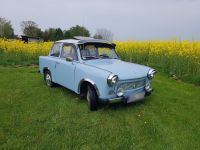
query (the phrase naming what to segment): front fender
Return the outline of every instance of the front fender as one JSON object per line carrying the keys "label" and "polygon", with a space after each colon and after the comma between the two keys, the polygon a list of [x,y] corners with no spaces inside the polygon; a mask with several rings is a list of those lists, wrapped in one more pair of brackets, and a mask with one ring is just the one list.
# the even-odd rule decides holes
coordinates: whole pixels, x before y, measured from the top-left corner
{"label": "front fender", "polygon": [[78,88],[78,92],[80,95],[80,89],[83,82],[89,82],[92,86],[93,84],[93,86],[95,89],[98,96],[100,96],[100,94],[97,86],[95,82],[90,79],[84,78],[79,82]]}
{"label": "front fender", "polygon": [[108,98],[107,95],[109,89],[107,88],[111,88],[107,85],[107,79],[110,73],[110,72],[94,67],[80,63],[78,64],[77,64],[75,72],[75,92],[79,94],[80,92],[80,87],[82,82],[85,81],[86,81],[92,84],[94,87],[99,97],[100,98],[104,99]]}

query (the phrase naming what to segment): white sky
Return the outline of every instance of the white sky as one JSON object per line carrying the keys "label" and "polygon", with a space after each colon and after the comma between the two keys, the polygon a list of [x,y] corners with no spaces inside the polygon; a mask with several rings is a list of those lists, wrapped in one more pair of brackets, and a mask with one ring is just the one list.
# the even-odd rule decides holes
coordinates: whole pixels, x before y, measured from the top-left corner
{"label": "white sky", "polygon": [[15,30],[15,34],[21,34],[20,23],[22,21],[32,20],[36,22],[42,30],[52,27],[56,28],[59,27],[62,29],[68,29],[72,26],[77,25],[83,25],[91,31],[91,35],[95,33],[96,29],[103,28],[111,30],[117,40],[146,40],[179,38],[182,39],[195,39],[200,40],[200,0],[0,0],[0,16],[10,20]]}

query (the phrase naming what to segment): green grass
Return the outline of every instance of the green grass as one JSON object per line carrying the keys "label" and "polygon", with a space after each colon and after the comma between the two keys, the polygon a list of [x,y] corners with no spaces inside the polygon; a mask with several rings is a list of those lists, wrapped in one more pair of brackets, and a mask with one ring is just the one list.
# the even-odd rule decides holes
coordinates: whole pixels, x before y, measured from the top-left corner
{"label": "green grass", "polygon": [[50,88],[46,87],[43,81],[43,77],[37,73],[37,67],[6,67],[0,66],[0,149],[78,149],[121,149],[200,149],[200,88],[193,85],[173,80],[162,74],[158,74],[154,81],[154,93],[148,97],[143,102],[126,105],[121,103],[109,105],[102,105],[97,112],[89,112],[87,108],[87,102],[79,100],[78,96],[72,92],[64,88],[60,87]]}
{"label": "green grass", "polygon": [[22,66],[34,64],[38,65],[38,59],[41,54],[30,55],[30,54],[23,52],[19,53],[21,52],[14,52],[12,51],[8,53],[4,52],[1,48],[0,51],[0,65],[5,65],[3,66],[8,65],[6,66],[14,65],[12,66],[17,65],[24,65]]}

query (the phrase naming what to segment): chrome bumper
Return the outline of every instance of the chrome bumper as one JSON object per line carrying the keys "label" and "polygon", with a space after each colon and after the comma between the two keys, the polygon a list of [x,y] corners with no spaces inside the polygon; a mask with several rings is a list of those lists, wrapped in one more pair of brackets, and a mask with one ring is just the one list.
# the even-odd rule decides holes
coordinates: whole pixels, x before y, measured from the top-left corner
{"label": "chrome bumper", "polygon": [[153,91],[153,89],[151,88],[149,89],[145,89],[145,96],[149,96]]}
{"label": "chrome bumper", "polygon": [[[111,103],[124,102],[125,102],[126,104],[127,100],[123,95],[122,97],[118,97],[110,99],[108,99],[108,102]],[[145,96],[149,96],[153,90],[151,87],[150,89],[146,90],[145,91]]]}

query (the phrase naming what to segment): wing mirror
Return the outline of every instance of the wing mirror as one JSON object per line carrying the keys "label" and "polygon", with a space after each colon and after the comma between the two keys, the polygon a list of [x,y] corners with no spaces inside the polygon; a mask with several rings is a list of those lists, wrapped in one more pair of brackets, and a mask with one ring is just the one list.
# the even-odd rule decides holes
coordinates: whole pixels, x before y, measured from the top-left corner
{"label": "wing mirror", "polygon": [[73,58],[71,57],[66,57],[66,61],[72,62],[73,60]]}

